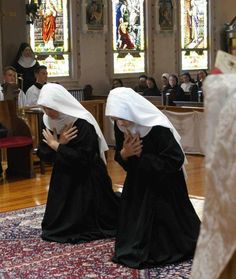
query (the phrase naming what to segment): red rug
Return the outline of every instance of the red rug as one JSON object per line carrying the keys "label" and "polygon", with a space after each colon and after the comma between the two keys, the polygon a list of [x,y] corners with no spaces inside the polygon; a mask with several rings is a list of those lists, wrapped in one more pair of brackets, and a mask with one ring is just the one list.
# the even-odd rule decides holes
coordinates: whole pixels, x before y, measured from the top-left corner
{"label": "red rug", "polygon": [[74,245],[66,244],[52,243],[41,240],[40,236],[41,230],[40,226],[45,207],[39,206],[37,207],[0,214],[0,245],[1,249],[0,262],[0,279],[11,278],[61,278],[105,278],[114,278],[116,279],[121,278],[128,279],[137,278],[141,279],[146,278],[160,278],[164,279],[175,278],[190,278],[190,274],[192,261],[188,261],[184,263],[157,268],[141,270],[130,269],[116,264],[111,261],[114,250],[114,239],[99,240],[88,243]]}

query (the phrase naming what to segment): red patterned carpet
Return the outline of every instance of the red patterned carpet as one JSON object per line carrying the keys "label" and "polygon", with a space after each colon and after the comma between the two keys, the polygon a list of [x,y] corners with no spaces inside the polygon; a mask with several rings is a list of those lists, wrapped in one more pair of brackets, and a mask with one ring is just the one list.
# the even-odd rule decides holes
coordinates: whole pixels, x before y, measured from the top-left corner
{"label": "red patterned carpet", "polygon": [[180,264],[166,266],[152,269],[138,270],[127,268],[116,264],[111,261],[114,249],[114,239],[100,240],[88,243],[74,245],[66,244],[51,243],[41,240],[40,235],[41,231],[40,226],[45,207],[39,205],[38,207],[4,213],[0,213],[0,245],[1,249],[0,260],[0,279],[11,278],[44,278],[84,278],[99,278],[103,279],[112,278],[118,279],[122,278],[126,279],[137,278],[141,279],[146,278],[160,278],[164,279],[175,278],[189,278],[190,274],[192,261],[188,261]]}

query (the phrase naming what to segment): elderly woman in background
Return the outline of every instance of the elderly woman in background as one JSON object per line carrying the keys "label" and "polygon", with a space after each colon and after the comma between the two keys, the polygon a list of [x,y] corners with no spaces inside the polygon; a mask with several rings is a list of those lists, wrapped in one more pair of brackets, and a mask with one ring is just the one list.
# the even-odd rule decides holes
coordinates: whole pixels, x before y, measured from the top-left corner
{"label": "elderly woman in background", "polygon": [[183,90],[179,84],[178,83],[178,78],[176,75],[172,74],[171,73],[168,80],[169,84],[165,89],[162,94],[163,94],[163,104],[166,105],[175,106],[174,100],[175,101],[185,101],[185,95]]}
{"label": "elderly woman in background", "polygon": [[152,77],[148,77],[146,81],[147,85],[148,88],[144,90],[143,95],[144,96],[161,96],[161,93],[158,87],[157,86],[155,79]]}

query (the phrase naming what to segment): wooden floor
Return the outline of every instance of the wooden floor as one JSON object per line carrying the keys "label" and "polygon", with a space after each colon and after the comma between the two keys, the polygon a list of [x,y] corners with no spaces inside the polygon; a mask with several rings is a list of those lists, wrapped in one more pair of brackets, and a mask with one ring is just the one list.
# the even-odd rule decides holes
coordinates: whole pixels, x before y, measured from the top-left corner
{"label": "wooden floor", "polygon": [[[31,179],[18,180],[12,181],[8,181],[4,178],[0,183],[0,212],[4,212],[19,209],[41,205],[46,203],[49,181],[50,181],[51,167],[47,167],[44,175],[40,174],[40,171],[38,167],[35,167],[36,177]],[[193,156],[187,156],[188,162],[186,169],[188,174],[188,178],[187,182],[188,190],[190,195],[199,196],[204,196],[204,178],[205,174],[204,161],[204,157],[195,155]],[[118,185],[122,185],[123,181],[124,181],[125,173],[121,167],[113,160],[114,153],[113,149],[108,152],[108,170],[113,182],[113,186],[114,190],[117,190]]]}

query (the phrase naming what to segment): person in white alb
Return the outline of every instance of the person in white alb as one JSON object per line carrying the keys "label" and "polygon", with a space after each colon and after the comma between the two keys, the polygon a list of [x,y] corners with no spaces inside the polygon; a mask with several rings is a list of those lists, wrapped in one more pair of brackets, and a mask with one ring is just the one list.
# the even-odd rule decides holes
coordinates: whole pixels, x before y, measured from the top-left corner
{"label": "person in white alb", "polygon": [[26,105],[29,106],[35,106],[37,105],[37,101],[39,97],[40,92],[43,85],[47,83],[47,79],[48,75],[47,71],[47,67],[43,65],[41,65],[36,68],[35,73],[36,82],[27,90],[26,95]]}

